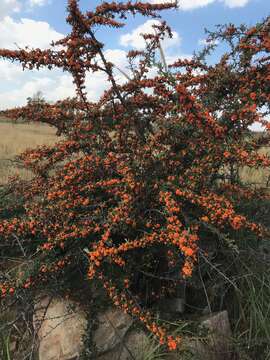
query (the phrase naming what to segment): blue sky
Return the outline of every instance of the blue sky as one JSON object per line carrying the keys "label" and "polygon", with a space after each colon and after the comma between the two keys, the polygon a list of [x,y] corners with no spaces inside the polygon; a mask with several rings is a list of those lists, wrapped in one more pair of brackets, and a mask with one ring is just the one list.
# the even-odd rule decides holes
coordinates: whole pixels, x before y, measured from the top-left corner
{"label": "blue sky", "polygon": [[[204,28],[214,29],[216,24],[222,24],[230,22],[237,24],[244,23],[248,25],[252,25],[270,13],[270,0],[251,0],[244,2],[235,0],[235,7],[226,6],[225,1],[214,1],[205,6],[201,6],[191,5],[189,9],[183,10],[174,10],[164,11],[162,17],[169,23],[173,30],[177,31],[180,35],[182,39],[181,47],[181,51],[186,54],[190,53],[199,48],[198,40],[204,38]],[[47,6],[35,8],[31,14],[31,19],[48,21],[54,29],[62,33],[69,31],[69,26],[65,23],[66,1],[62,0],[50,0]],[[119,36],[124,33],[130,31],[144,22],[145,18],[139,16],[137,17],[130,17],[127,25],[124,29],[116,30],[102,31],[101,38],[111,47],[119,47]],[[87,10],[93,8],[102,2],[95,0],[81,0],[80,2],[82,9]],[[186,0],[187,2],[197,4],[205,2],[201,1]],[[27,12],[23,12],[20,16],[28,16]],[[246,5],[236,6],[238,4],[244,3]],[[181,9],[181,0],[179,3]]]}
{"label": "blue sky", "polygon": [[[205,38],[204,29],[214,30],[216,24],[232,23],[237,24],[244,23],[251,26],[270,14],[270,0],[181,0],[179,10],[163,11],[163,17],[169,24],[174,32],[173,40],[164,42],[165,52],[169,61],[181,56],[188,56],[202,48],[201,41]],[[22,47],[28,44],[34,47],[40,46],[46,48],[51,40],[57,40],[69,31],[69,26],[65,23],[66,11],[66,0],[0,0],[0,47],[14,49],[18,46]],[[11,64],[6,61],[0,60],[0,109],[24,104],[27,97],[33,95],[36,91],[41,90],[47,99],[52,101],[74,95],[71,79],[68,74],[60,71],[27,71],[23,72],[18,64]],[[139,48],[143,45],[138,34],[143,30],[148,29],[152,23],[147,19],[139,16],[128,18],[127,26],[119,30],[105,29],[98,31],[98,38],[106,44],[107,55],[119,67],[124,69],[126,65],[125,60],[126,51],[132,48]],[[104,78],[100,75],[88,76],[87,83],[90,99],[96,99],[104,89]],[[102,2],[95,0],[80,0],[82,9],[92,9]],[[124,79],[119,74],[119,83]],[[217,59],[212,57],[212,61]]]}

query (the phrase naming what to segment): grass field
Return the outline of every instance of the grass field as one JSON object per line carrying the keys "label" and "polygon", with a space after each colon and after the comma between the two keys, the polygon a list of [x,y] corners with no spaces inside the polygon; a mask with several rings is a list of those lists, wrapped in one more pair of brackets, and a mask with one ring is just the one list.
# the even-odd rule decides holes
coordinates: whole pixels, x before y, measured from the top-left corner
{"label": "grass field", "polygon": [[13,162],[15,156],[19,154],[28,148],[34,148],[40,145],[50,145],[55,143],[58,139],[55,134],[56,130],[54,128],[41,124],[15,124],[13,123],[0,121],[0,184],[4,184],[8,182],[9,177],[19,173],[23,178],[27,179],[31,177],[31,172],[22,169]]}
{"label": "grass field", "polygon": [[[18,123],[16,124],[1,120],[0,125],[0,184],[4,184],[8,182],[9,177],[19,173],[25,180],[31,177],[31,173],[17,166],[14,162],[10,161],[14,159],[14,157],[28,148],[34,148],[39,145],[49,145],[53,144],[59,139],[55,134],[56,130],[53,128],[43,124],[24,124]],[[257,170],[244,167],[240,172],[241,178],[250,183],[252,183],[258,186],[266,187],[267,180],[270,175],[270,171]],[[270,151],[269,149],[262,149],[261,152],[265,153]]]}
{"label": "grass field", "polygon": [[[270,179],[270,171],[269,169],[265,170],[246,167],[245,167],[240,170],[240,177],[246,181],[246,182],[254,184],[256,186],[265,187],[269,187],[270,185],[268,179]],[[270,149],[268,148],[262,148],[259,152],[263,154],[270,154]]]}

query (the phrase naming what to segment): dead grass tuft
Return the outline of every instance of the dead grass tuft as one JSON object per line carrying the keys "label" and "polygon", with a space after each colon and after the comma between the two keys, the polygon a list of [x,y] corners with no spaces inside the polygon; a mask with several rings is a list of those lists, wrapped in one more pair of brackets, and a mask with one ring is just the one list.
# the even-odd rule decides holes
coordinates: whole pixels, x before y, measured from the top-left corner
{"label": "dead grass tuft", "polygon": [[29,148],[34,148],[40,145],[52,145],[60,139],[55,134],[55,129],[43,124],[26,124],[6,122],[1,121],[0,124],[0,184],[7,184],[9,177],[19,174],[25,179],[30,179],[32,175],[30,171],[22,169],[12,161],[18,155]]}

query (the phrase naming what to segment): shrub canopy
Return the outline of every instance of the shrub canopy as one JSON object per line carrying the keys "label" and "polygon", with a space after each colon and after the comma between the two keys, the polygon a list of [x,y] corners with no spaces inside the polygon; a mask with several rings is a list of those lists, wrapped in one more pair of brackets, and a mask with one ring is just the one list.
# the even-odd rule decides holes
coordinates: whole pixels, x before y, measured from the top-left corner
{"label": "shrub canopy", "polygon": [[[212,242],[219,241],[232,245],[237,233],[254,234],[259,238],[269,236],[267,229],[236,211],[238,206],[244,198],[265,198],[267,194],[242,182],[237,174],[240,166],[268,168],[270,164],[270,158],[257,152],[261,146],[269,145],[269,124],[264,118],[269,112],[269,76],[270,22],[268,18],[251,28],[230,25],[218,27],[217,31],[209,34],[209,46],[200,54],[167,65],[159,41],[172,33],[166,22],[159,21],[152,34],[145,34],[146,48],[142,51],[130,51],[127,55],[131,69],[124,83],[118,84],[115,78],[116,67],[105,57],[104,46],[95,36],[96,27],[122,28],[129,14],[158,18],[161,11],[176,8],[176,3],[152,4],[143,2],[103,3],[92,11],[82,12],[77,0],[68,0],[67,21],[71,26],[71,32],[46,50],[36,49],[0,50],[0,58],[21,62],[24,69],[59,68],[72,74],[77,96],[51,104],[40,102],[2,112],[4,116],[13,119],[24,118],[54,126],[63,139],[53,146],[44,146],[26,151],[19,156],[26,168],[34,172],[33,180],[26,182],[14,178],[10,186],[13,192],[23,198],[21,212],[2,219],[0,223],[1,256],[25,256],[34,263],[30,271],[22,271],[19,277],[3,277],[0,287],[2,298],[32,289],[39,290],[54,277],[66,277],[70,269],[88,263],[87,278],[101,280],[114,304],[135,315],[171,349],[175,348],[177,342],[153,321],[143,302],[146,290],[136,285],[136,274],[142,273],[162,279],[149,296],[152,301],[165,294],[174,294],[177,284],[193,276],[199,252],[206,255]],[[97,102],[89,101],[85,85],[85,78],[88,71],[105,73],[110,85]],[[216,47],[217,40],[228,43],[228,50],[215,65],[208,65],[206,55]],[[266,130],[256,137],[252,136],[249,127],[259,122]]]}

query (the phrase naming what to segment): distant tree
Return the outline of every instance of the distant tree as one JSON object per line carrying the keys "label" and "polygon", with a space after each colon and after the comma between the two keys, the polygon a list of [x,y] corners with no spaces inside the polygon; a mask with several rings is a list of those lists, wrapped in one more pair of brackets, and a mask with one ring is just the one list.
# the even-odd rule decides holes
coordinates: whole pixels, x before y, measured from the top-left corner
{"label": "distant tree", "polygon": [[32,97],[28,97],[27,100],[27,105],[36,105],[45,104],[45,99],[43,94],[42,91],[38,91],[34,93]]}

